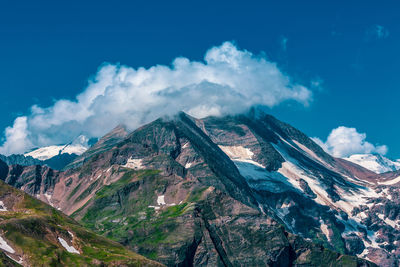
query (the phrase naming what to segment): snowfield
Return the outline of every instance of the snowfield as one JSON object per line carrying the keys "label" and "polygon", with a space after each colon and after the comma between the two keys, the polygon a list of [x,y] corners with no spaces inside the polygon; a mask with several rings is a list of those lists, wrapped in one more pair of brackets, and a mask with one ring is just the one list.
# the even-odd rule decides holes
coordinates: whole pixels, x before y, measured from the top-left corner
{"label": "snowfield", "polygon": [[10,246],[9,245],[0,235],[0,249],[1,249],[7,252],[11,253],[15,253],[15,250]]}
{"label": "snowfield", "polygon": [[64,154],[64,153],[80,155],[84,153],[87,149],[88,148],[82,145],[52,145],[54,146],[50,146],[39,148],[28,153],[24,154],[24,156],[30,156],[39,160],[46,160],[51,158],[60,154]]}
{"label": "snowfield", "polygon": [[142,159],[136,159],[130,158],[125,165],[122,165],[122,167],[134,169],[142,169],[145,167],[142,164]]}
{"label": "snowfield", "polygon": [[58,239],[60,243],[67,251],[71,253],[80,254],[80,252],[72,246],[67,245],[69,244],[63,239],[64,238],[58,237]]}
{"label": "snowfield", "polygon": [[242,146],[225,146],[219,145],[219,147],[231,160],[241,162],[246,162],[252,164],[261,168],[265,168],[265,167],[252,159],[252,158],[254,154],[251,150]]}
{"label": "snowfield", "polygon": [[392,161],[389,159],[383,156],[375,154],[355,154],[343,159],[352,162],[361,166],[376,173],[382,173],[390,171],[395,171],[400,169],[400,162],[398,161]]}

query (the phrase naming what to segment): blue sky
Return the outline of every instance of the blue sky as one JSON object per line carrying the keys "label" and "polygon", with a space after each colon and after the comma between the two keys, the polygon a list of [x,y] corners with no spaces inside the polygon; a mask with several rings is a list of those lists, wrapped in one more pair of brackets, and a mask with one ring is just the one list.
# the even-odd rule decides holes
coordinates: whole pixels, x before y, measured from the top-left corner
{"label": "blue sky", "polygon": [[289,100],[267,110],[280,119],[290,123],[310,136],[315,136],[325,140],[331,130],[339,126],[355,127],[359,133],[367,133],[367,140],[373,144],[386,144],[389,149],[388,156],[400,159],[400,125],[398,121],[398,101],[400,97],[398,74],[399,70],[400,24],[398,17],[400,6],[392,1],[342,1],[243,1],[84,1],[7,1],[2,1],[0,5],[0,107],[0,131],[11,125],[16,117],[29,114],[31,105],[46,107],[63,98],[72,100],[87,87],[88,78],[93,76],[104,62],[119,63],[135,68],[170,64],[178,55],[200,62],[209,48],[220,45],[225,41],[232,41],[240,48],[258,55],[263,52],[269,61],[276,62],[279,69],[297,83],[305,86],[313,93],[312,100],[308,106]]}

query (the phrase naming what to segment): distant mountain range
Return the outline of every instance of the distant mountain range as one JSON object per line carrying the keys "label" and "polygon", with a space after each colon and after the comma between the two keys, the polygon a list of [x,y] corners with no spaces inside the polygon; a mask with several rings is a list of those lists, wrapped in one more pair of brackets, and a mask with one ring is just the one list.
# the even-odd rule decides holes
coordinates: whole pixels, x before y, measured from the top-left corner
{"label": "distant mountain range", "polygon": [[22,154],[6,156],[0,154],[0,160],[4,161],[9,165],[20,165],[24,166],[39,165],[45,165],[50,167],[56,170],[61,170],[63,169],[80,155],[86,151],[88,147],[78,144],[74,145],[68,144],[67,145],[49,146],[35,149],[23,155]]}
{"label": "distant mountain range", "polygon": [[24,156],[28,157],[30,156],[34,158],[39,160],[44,161],[59,155],[62,154],[71,154],[80,155],[86,151],[87,149],[88,148],[80,144],[73,145],[71,144],[66,144],[68,145],[54,146],[49,146],[36,149],[28,153],[24,154]]}
{"label": "distant mountain range", "polygon": [[383,266],[395,266],[399,264],[400,251],[397,241],[400,237],[398,225],[400,218],[399,199],[400,172],[390,172],[379,174],[347,160],[332,157],[299,130],[268,115],[245,115],[199,119],[181,113],[170,119],[159,119],[130,133],[120,125],[59,171],[45,166],[9,165],[0,178],[15,187],[19,188],[69,215],[89,229],[117,241],[138,253],[170,266],[374,266],[370,261]]}

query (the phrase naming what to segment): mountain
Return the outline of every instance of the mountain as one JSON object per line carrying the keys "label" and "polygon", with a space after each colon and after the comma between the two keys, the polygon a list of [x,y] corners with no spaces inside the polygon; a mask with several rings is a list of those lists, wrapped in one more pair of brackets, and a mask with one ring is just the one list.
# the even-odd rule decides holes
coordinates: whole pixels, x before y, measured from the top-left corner
{"label": "mountain", "polygon": [[0,160],[8,164],[9,165],[16,165],[16,164],[25,166],[36,165],[40,165],[45,164],[40,160],[36,159],[30,156],[26,156],[19,154],[18,155],[14,154],[9,156],[7,156],[0,154]]}
{"label": "mountain", "polygon": [[343,253],[360,256],[384,266],[398,266],[400,251],[397,242],[400,233],[398,226],[399,204],[398,200],[400,175],[396,173],[385,176],[380,176],[358,165],[339,159],[334,158],[325,152],[303,133],[269,115],[254,119],[243,116],[227,118],[208,118],[197,121],[197,125],[229,156],[255,193],[256,198],[263,206],[267,206],[284,224],[288,230],[317,242],[321,241],[327,247]]}
{"label": "mountain", "polygon": [[78,157],[78,155],[74,154],[62,153],[64,154],[59,154],[48,159],[44,160],[40,160],[36,159],[31,156],[25,156],[21,154],[6,156],[0,154],[0,159],[4,162],[9,165],[14,165],[29,166],[36,165],[47,166],[51,168],[56,170],[60,170],[64,169],[64,168]]}
{"label": "mountain", "polygon": [[357,164],[376,173],[381,173],[395,171],[400,169],[400,162],[398,161],[393,161],[381,155],[377,154],[354,154],[349,157],[344,159]]}
{"label": "mountain", "polygon": [[388,227],[376,238],[374,228],[382,223],[379,218],[371,224],[360,220],[360,216],[368,217],[363,206],[370,199],[360,200],[355,204],[353,199],[377,198],[378,193],[369,188],[370,184],[362,179],[378,180],[374,173],[347,161],[333,158],[300,131],[270,116],[239,116],[198,120],[182,113],[172,118],[159,119],[128,134],[125,130],[115,129],[87,151],[65,171],[55,171],[47,167],[37,166],[11,166],[4,169],[4,180],[70,215],[87,227],[130,248],[138,253],[159,261],[169,266],[294,266],[319,266],[323,265],[342,266],[374,266],[370,262],[357,258],[356,254],[380,264],[397,263],[396,253],[390,253],[398,236],[397,230]]}
{"label": "mountain", "polygon": [[114,129],[104,136],[99,140],[92,146],[78,157],[65,166],[65,169],[69,169],[78,167],[82,165],[86,161],[92,157],[102,152],[104,152],[110,149],[115,145],[123,140],[128,135],[128,131],[124,125],[118,125]]}
{"label": "mountain", "polygon": [[[0,181],[0,266],[7,266],[129,266],[162,266],[157,263],[140,256],[117,243],[95,234],[85,229],[75,221],[51,207],[19,190],[12,187]],[[4,163],[0,161],[0,175],[4,175]]]}
{"label": "mountain", "polygon": [[39,148],[32,151],[23,155],[22,154],[6,156],[0,154],[0,159],[9,165],[17,165],[28,166],[35,165],[48,166],[53,169],[58,170],[62,170],[66,166],[72,162],[80,155],[88,149],[86,147],[80,144],[67,144],[69,145],[55,146],[51,146]]}
{"label": "mountain", "polygon": [[88,148],[80,144],[66,144],[68,145],[49,146],[36,149],[28,153],[24,154],[24,156],[30,156],[36,159],[44,161],[54,157],[58,155],[65,154],[71,154],[80,155],[84,153],[87,149]]}

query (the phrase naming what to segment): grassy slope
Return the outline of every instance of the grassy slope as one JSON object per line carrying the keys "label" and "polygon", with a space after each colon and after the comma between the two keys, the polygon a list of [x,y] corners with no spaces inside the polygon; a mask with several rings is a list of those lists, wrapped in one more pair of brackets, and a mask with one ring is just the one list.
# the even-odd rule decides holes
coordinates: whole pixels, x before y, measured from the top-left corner
{"label": "grassy slope", "polygon": [[[169,207],[164,207],[161,211],[156,211],[148,206],[154,205],[154,199],[157,199],[156,191],[164,187],[165,180],[159,175],[159,171],[153,170],[143,170],[139,171],[127,170],[120,180],[99,190],[87,206],[83,207],[71,216],[79,218],[83,225],[111,239],[133,247],[140,247],[140,253],[152,259],[157,259],[156,248],[160,243],[169,244],[173,245],[179,239],[184,238],[181,234],[177,235],[171,233],[179,233],[177,218],[193,210],[195,202],[205,188],[194,191],[183,203]],[[142,190],[137,190],[140,184]]]}
{"label": "grassy slope", "polygon": [[[87,266],[102,265],[117,266],[121,265],[130,266],[158,266],[159,264],[151,261],[135,253],[128,250],[121,245],[91,232],[85,229],[73,220],[64,215],[60,212],[20,191],[9,186],[0,181],[0,198],[7,202],[7,197],[13,200],[13,207],[5,211],[0,211],[0,231],[9,244],[32,266]],[[73,240],[73,246],[79,249],[80,254],[75,254],[67,252],[58,241],[56,237],[61,237],[66,240]],[[69,231],[75,236],[72,238],[68,231]]]}

